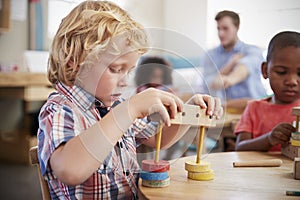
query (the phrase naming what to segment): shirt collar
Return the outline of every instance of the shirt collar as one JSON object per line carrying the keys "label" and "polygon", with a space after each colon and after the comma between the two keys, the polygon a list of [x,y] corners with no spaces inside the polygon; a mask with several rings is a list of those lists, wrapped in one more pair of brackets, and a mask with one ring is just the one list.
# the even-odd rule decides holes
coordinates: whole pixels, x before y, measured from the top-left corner
{"label": "shirt collar", "polygon": [[[58,84],[57,82],[56,88],[58,92],[63,94],[64,95],[78,106],[85,111],[89,109],[94,103],[96,99],[95,97],[80,87],[75,85],[71,86],[64,85],[63,83],[59,82]],[[105,105],[101,102],[102,101],[96,100],[102,104],[100,105]]]}
{"label": "shirt collar", "polygon": [[[234,46],[229,52],[240,52],[243,46],[243,42],[238,39],[235,45]],[[220,52],[225,53],[226,52],[223,46],[221,45],[219,45],[219,50]]]}

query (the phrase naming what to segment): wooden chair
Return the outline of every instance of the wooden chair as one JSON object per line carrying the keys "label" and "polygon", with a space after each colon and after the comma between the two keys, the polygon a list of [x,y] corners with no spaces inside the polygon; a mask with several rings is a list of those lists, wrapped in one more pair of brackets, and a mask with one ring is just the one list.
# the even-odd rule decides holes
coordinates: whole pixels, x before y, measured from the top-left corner
{"label": "wooden chair", "polygon": [[38,156],[37,151],[38,149],[36,145],[29,150],[30,160],[31,158],[31,164],[33,165],[37,165],[38,174],[41,188],[43,200],[51,200],[49,189],[46,181],[43,176],[42,177],[41,170],[39,164]]}

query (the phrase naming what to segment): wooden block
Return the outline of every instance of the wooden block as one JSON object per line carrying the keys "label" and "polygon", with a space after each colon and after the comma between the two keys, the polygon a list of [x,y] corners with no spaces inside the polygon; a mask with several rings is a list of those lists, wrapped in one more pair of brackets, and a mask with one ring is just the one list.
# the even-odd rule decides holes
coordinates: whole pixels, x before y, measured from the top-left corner
{"label": "wooden block", "polygon": [[294,146],[290,144],[289,145],[283,146],[281,152],[282,152],[282,156],[283,155],[293,160],[294,160],[295,157],[300,157],[300,147]]}
{"label": "wooden block", "polygon": [[143,171],[152,172],[164,172],[169,171],[170,167],[170,163],[169,162],[164,160],[159,160],[161,161],[156,162],[153,160],[143,160],[142,163],[142,169]]}
{"label": "wooden block", "polygon": [[294,179],[300,180],[300,157],[298,157],[294,159],[294,164],[293,171]]}
{"label": "wooden block", "polygon": [[142,171],[140,174],[141,179],[146,180],[164,180],[168,178],[169,177],[168,172],[150,172]]}
{"label": "wooden block", "polygon": [[210,170],[206,172],[199,172],[201,173],[195,172],[188,172],[188,178],[193,180],[204,181],[213,180],[214,178],[214,174],[213,170]]}
{"label": "wooden block", "polygon": [[294,107],[292,110],[292,115],[299,116],[300,116],[300,107]]}
{"label": "wooden block", "polygon": [[148,187],[157,188],[166,187],[170,185],[170,178],[168,177],[167,179],[163,180],[146,180],[142,179],[142,185]]}
{"label": "wooden block", "polygon": [[200,109],[200,107],[195,105],[191,105],[185,104],[181,113],[177,113],[177,114],[174,119],[171,119],[171,123],[174,124],[183,124],[196,126],[200,126],[211,127],[216,125],[216,121],[214,117],[209,117],[211,116],[206,115],[206,109]]}
{"label": "wooden block", "polygon": [[278,159],[269,159],[267,160],[261,160],[245,161],[233,162],[233,166],[236,167],[277,167],[281,166],[282,162],[282,160]]}
{"label": "wooden block", "polygon": [[[195,105],[184,104],[183,107],[183,111],[175,115],[174,119],[171,119],[171,124],[180,124],[187,125],[198,126],[211,127],[216,126],[216,121],[215,117],[211,117],[207,115],[206,114],[206,109],[200,109],[200,107]],[[157,113],[153,113],[155,114],[151,114],[150,117],[151,121],[154,121],[159,122],[161,119],[160,115]]]}
{"label": "wooden block", "polygon": [[210,170],[210,166],[211,166],[209,162],[201,161],[199,162],[201,163],[197,163],[194,161],[186,161],[185,164],[185,170],[187,170],[189,172],[206,172]]}

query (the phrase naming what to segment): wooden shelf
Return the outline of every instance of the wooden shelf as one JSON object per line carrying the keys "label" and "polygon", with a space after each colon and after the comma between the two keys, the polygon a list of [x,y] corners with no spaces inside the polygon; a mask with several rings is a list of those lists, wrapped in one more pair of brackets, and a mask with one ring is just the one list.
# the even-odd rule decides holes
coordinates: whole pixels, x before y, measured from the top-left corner
{"label": "wooden shelf", "polygon": [[2,3],[2,5],[0,7],[1,8],[0,11],[0,33],[3,32],[8,32],[8,31],[10,27],[10,4],[11,4],[10,0],[1,0],[0,3]]}
{"label": "wooden shelf", "polygon": [[46,76],[46,74],[42,73],[0,73],[0,87],[18,87],[37,86],[51,86],[51,85]]}

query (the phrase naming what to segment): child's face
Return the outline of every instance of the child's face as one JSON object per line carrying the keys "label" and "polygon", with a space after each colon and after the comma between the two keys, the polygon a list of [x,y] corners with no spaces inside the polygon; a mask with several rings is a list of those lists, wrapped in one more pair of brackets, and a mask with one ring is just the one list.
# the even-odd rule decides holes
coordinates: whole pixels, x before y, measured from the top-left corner
{"label": "child's face", "polygon": [[288,104],[294,102],[300,98],[300,83],[299,85],[300,79],[300,48],[290,46],[282,49],[276,50],[273,54],[268,63],[262,63],[262,71],[264,78],[268,78],[272,89],[274,93],[274,103],[279,104]]}
{"label": "child's face", "polygon": [[163,84],[163,73],[162,69],[158,68],[154,68],[152,73],[152,77],[151,77],[149,82],[151,83],[158,84]]}
{"label": "child's face", "polygon": [[134,68],[140,56],[139,52],[134,51],[129,53],[128,53],[118,57],[110,64],[106,68],[103,72],[97,84],[97,87],[95,92],[95,96],[104,103],[105,106],[111,106],[114,101],[118,100],[121,95],[122,95],[122,91],[127,85],[127,76],[130,71]]}

